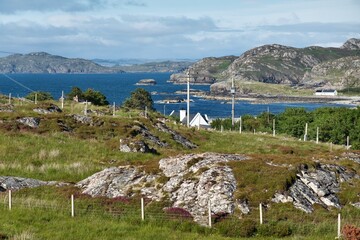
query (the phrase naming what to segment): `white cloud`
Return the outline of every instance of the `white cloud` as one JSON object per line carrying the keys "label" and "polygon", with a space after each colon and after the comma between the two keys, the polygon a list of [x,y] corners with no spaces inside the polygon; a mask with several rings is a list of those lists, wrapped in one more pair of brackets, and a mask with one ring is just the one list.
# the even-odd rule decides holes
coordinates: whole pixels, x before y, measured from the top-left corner
{"label": "white cloud", "polygon": [[353,0],[343,0],[341,5],[335,4],[337,0],[314,0],[294,1],[280,0],[276,1],[256,0],[230,0],[225,4],[219,1],[198,0],[194,1],[186,0],[170,3],[164,0],[55,0],[0,0],[0,32],[5,33],[0,40],[1,51],[22,52],[26,53],[37,49],[54,53],[58,52],[66,56],[95,58],[100,56],[109,58],[130,57],[163,58],[186,57],[199,58],[207,56],[220,56],[234,54],[238,55],[250,48],[263,44],[276,43],[298,47],[303,47],[316,44],[322,44],[326,46],[342,43],[351,37],[359,37],[360,21],[359,12],[360,4]]}

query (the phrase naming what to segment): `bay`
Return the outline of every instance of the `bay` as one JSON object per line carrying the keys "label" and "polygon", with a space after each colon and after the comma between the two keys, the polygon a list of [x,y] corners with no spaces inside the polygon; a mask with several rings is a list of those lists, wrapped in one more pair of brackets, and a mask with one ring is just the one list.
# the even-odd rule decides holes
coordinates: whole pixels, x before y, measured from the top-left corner
{"label": "bay", "polygon": [[[55,99],[61,98],[61,91],[68,94],[73,86],[79,87],[83,90],[90,88],[102,92],[107,98],[110,103],[114,102],[120,106],[126,98],[130,97],[130,93],[139,87],[143,88],[152,93],[152,97],[155,103],[156,110],[167,115],[171,113],[173,110],[178,112],[181,109],[186,109],[186,102],[170,104],[156,103],[162,100],[177,97],[186,99],[186,95],[175,95],[176,90],[186,90],[186,85],[177,85],[167,82],[169,80],[171,73],[123,73],[119,74],[16,74],[0,75],[0,93],[6,95],[10,93],[15,97],[23,97],[30,93],[30,89],[34,91],[41,91],[50,92]],[[281,103],[255,104],[245,101],[236,101],[235,106],[235,116],[237,117],[246,114],[257,115],[265,111],[269,111],[276,114],[282,112],[288,107],[303,107],[310,111],[320,107],[329,106],[338,107],[346,105],[315,103]],[[206,100],[191,95],[190,112],[194,113],[200,112],[208,115],[211,119],[231,117],[231,104],[218,100]],[[155,79],[158,84],[149,86],[139,86],[135,85],[140,79]],[[209,91],[210,85],[191,85],[191,89]]]}

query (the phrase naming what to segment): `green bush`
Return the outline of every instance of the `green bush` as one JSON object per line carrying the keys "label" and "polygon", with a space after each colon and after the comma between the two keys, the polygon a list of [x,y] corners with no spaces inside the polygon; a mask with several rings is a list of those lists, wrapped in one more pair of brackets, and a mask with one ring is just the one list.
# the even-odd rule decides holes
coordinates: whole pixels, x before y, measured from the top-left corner
{"label": "green bush", "polygon": [[252,220],[248,219],[243,220],[227,219],[222,221],[217,224],[216,225],[217,228],[222,235],[228,237],[249,237],[253,236],[256,232],[256,222]]}
{"label": "green bush", "polygon": [[53,98],[51,94],[47,92],[37,91],[39,92],[32,92],[26,96],[24,97],[27,99],[32,100],[30,101],[35,101],[35,94],[38,102],[39,101],[53,100]]}
{"label": "green bush", "polygon": [[289,223],[282,221],[278,222],[271,222],[264,224],[260,225],[258,228],[258,234],[262,236],[271,237],[283,237],[290,236],[292,233],[292,229]]}

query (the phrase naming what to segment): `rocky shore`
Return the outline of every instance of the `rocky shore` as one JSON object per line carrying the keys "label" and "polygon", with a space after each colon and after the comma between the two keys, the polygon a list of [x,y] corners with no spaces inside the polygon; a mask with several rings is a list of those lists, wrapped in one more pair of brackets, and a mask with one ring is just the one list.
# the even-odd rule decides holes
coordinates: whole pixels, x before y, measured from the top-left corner
{"label": "rocky shore", "polygon": [[[342,104],[349,105],[360,106],[360,97],[330,96],[296,96],[274,95],[264,95],[250,94],[248,95],[236,95],[235,98],[236,101],[248,101],[256,104],[279,103],[325,103]],[[227,95],[217,95],[209,93],[198,93],[197,95],[202,98],[209,100],[216,100],[231,101],[233,96]]]}

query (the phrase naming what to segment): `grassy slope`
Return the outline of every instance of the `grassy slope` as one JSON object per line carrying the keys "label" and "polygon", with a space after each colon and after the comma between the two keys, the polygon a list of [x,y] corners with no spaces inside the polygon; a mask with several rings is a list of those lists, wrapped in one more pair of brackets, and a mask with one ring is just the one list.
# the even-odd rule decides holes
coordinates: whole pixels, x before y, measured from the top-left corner
{"label": "grassy slope", "polygon": [[[235,132],[216,132],[189,130],[178,125],[172,126],[175,130],[190,138],[200,146],[194,150],[185,150],[178,146],[165,134],[153,131],[172,145],[168,149],[159,149],[159,155],[122,153],[117,150],[119,137],[128,135],[128,126],[135,120],[141,121],[151,130],[151,119],[140,118],[136,113],[119,112],[116,118],[108,116],[101,118],[105,122],[99,130],[90,126],[81,126],[71,134],[59,132],[56,126],[56,119],[65,119],[67,113],[81,111],[81,106],[67,106],[66,113],[42,116],[42,124],[38,130],[23,129],[17,130],[14,125],[3,124],[0,133],[0,175],[9,175],[70,182],[76,182],[106,167],[130,164],[141,165],[148,172],[158,172],[158,160],[163,157],[179,154],[210,151],[214,152],[248,154],[252,159],[246,161],[229,163],[239,183],[235,194],[237,198],[247,198],[253,211],[246,219],[256,220],[259,216],[256,208],[260,202],[267,203],[276,191],[285,190],[294,177],[298,165],[304,163],[310,166],[315,164],[313,160],[318,160],[322,162],[340,164],[353,169],[360,175],[360,165],[350,161],[335,161],[333,157],[344,151],[337,145],[331,153],[327,144],[304,143],[284,136],[274,137],[267,135],[240,134]],[[77,217],[76,223],[80,229],[75,231],[72,225],[76,221],[69,218],[67,213],[57,214],[56,210],[44,211],[40,209],[24,209],[20,207],[10,213],[0,205],[0,215],[8,220],[0,226],[0,234],[15,236],[19,239],[21,234],[30,234],[29,239],[48,239],[51,233],[55,232],[54,239],[66,239],[73,235],[73,239],[93,239],[99,236],[103,239],[113,239],[120,236],[126,239],[149,239],[155,237],[159,239],[221,239],[217,227],[210,233],[201,228],[190,227],[186,224],[166,221],[159,224],[151,220],[141,225],[136,216],[134,221],[130,213],[131,221],[114,218],[108,214],[96,215],[96,222],[93,216],[85,214]],[[307,215],[287,204],[271,204],[271,208],[265,212],[266,221],[285,222],[293,231],[293,240],[302,235],[301,239],[316,239],[320,236],[334,237],[336,230],[336,218],[337,210],[326,211],[319,206],[314,214]],[[79,195],[77,204],[85,208],[90,205],[103,212],[110,207],[119,208],[118,203],[100,199],[93,199],[79,194],[78,190],[71,187],[46,187],[35,189],[25,189],[16,193],[18,199],[31,199],[36,202],[42,200],[44,204],[52,204],[59,207],[68,204],[70,192]],[[343,190],[339,195],[342,204],[357,201],[357,194],[360,187],[360,180],[355,180],[350,184],[343,184]],[[17,113],[0,113],[1,119],[14,119],[19,116],[38,115],[30,110],[35,106],[15,106]],[[344,222],[360,225],[360,211],[347,207],[342,210]],[[109,123],[118,123],[113,136],[109,135],[111,128]],[[292,167],[276,167],[268,165],[269,162],[280,165],[284,163]],[[5,202],[5,193],[0,194],[1,203]],[[138,206],[136,201],[130,206]]]}

